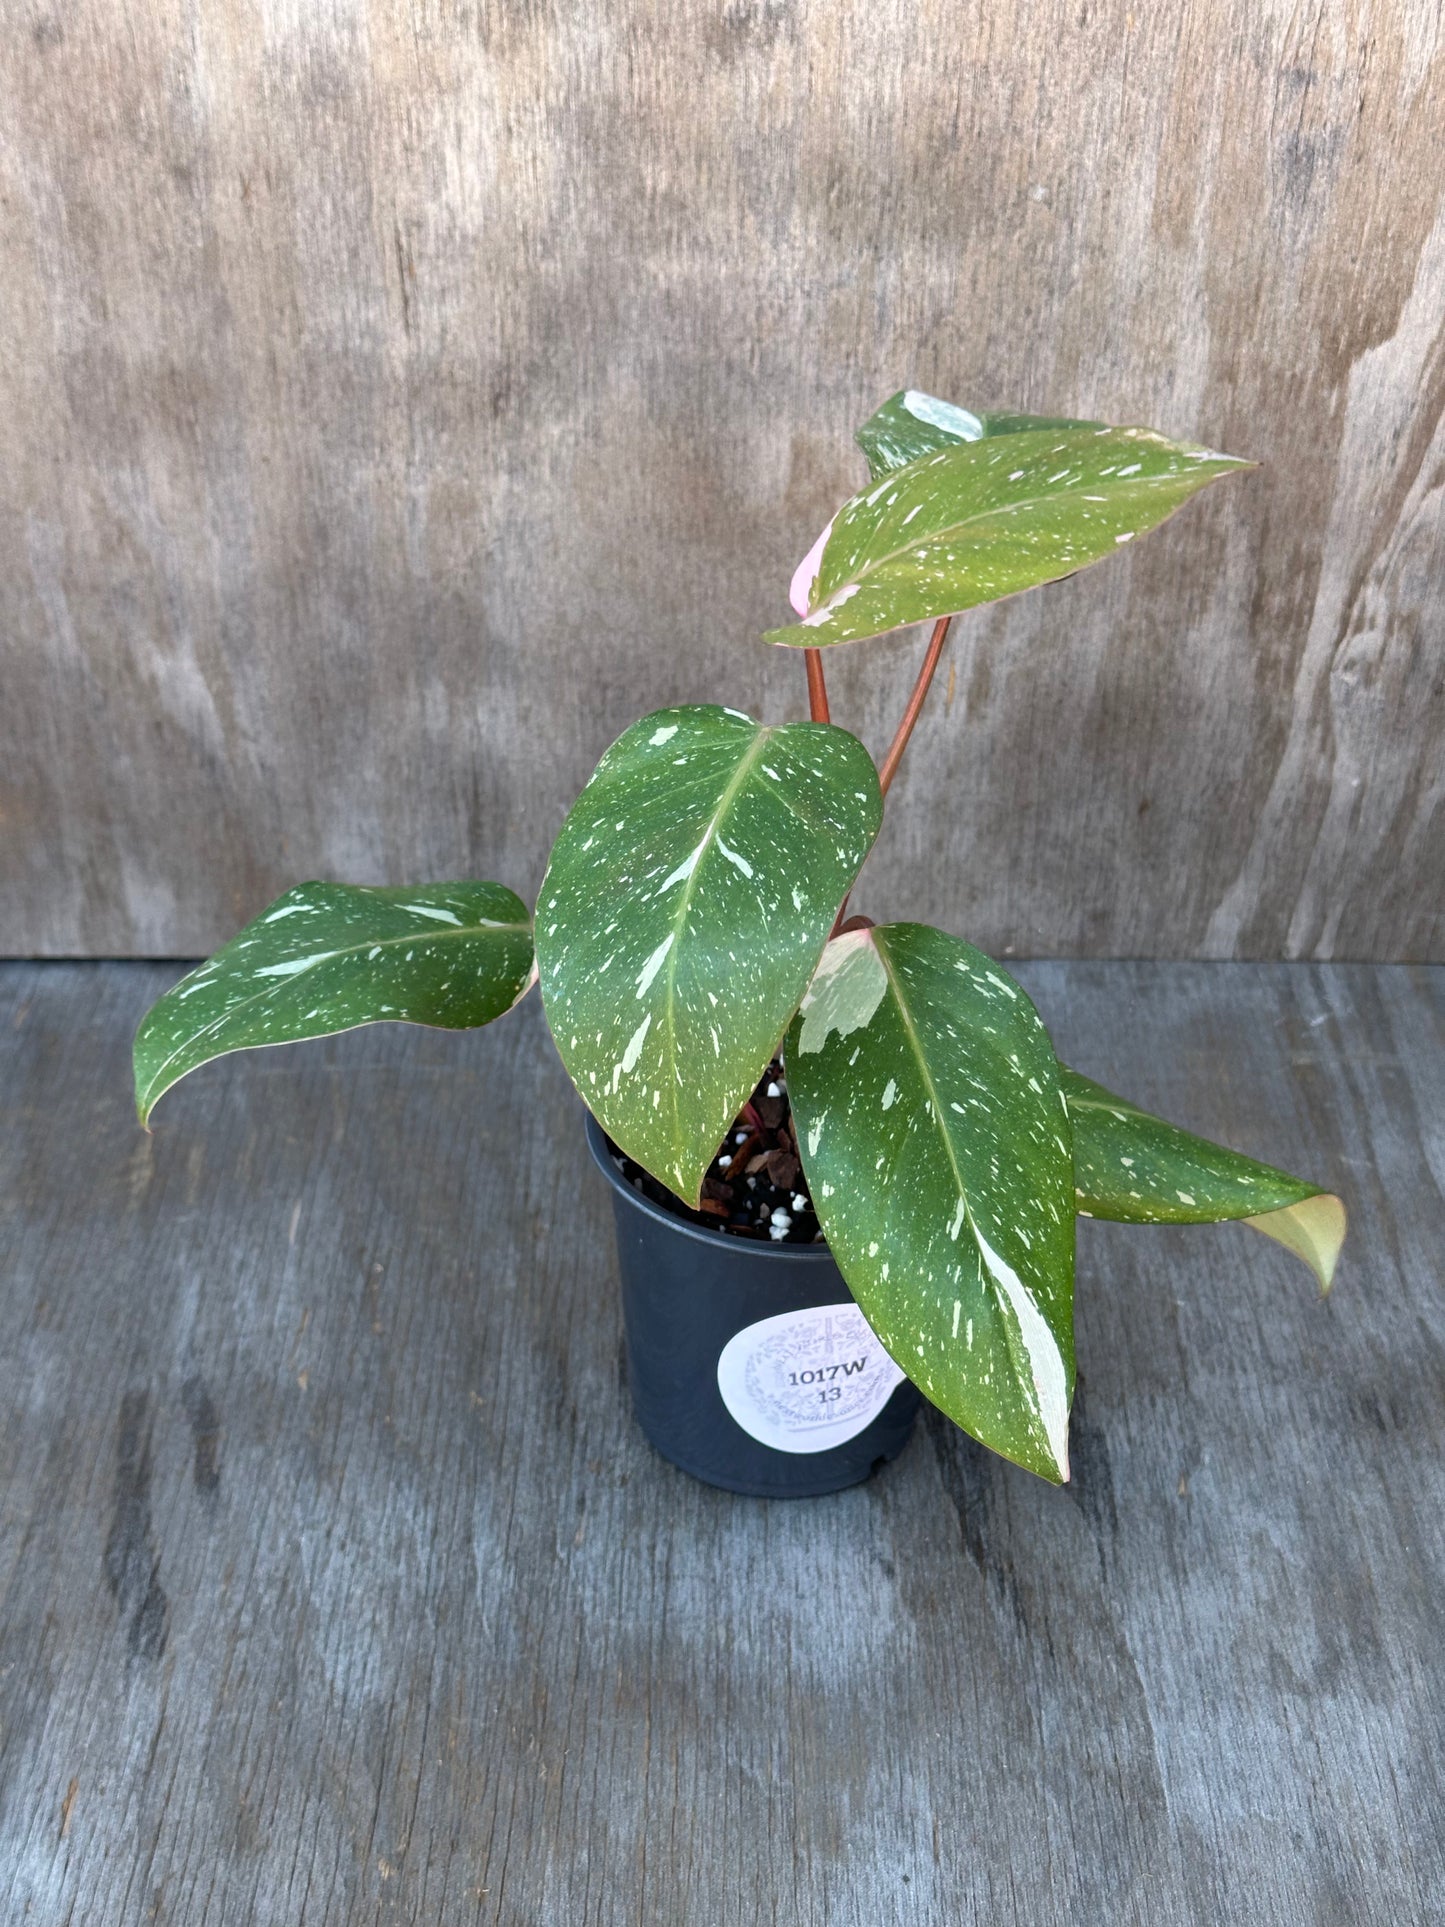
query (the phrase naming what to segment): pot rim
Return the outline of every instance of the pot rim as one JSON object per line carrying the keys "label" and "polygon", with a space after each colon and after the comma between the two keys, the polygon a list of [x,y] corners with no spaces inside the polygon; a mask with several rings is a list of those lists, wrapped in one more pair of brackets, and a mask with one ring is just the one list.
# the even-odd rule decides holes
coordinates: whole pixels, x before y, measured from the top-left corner
{"label": "pot rim", "polygon": [[826,1241],[805,1245],[751,1239],[694,1225],[661,1207],[628,1184],[612,1162],[604,1132],[593,1114],[584,1108],[586,1141],[594,1162],[617,1193],[623,1197],[629,1205],[683,1237],[702,1242],[712,1249],[730,1250],[740,1257],[751,1257],[764,1262],[837,1263]]}

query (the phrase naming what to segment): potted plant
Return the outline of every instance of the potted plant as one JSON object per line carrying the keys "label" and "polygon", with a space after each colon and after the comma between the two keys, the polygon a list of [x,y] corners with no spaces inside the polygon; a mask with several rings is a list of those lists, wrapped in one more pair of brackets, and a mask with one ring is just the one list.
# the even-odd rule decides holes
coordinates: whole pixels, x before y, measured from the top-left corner
{"label": "potted plant", "polygon": [[[556,838],[533,917],[510,888],[482,881],[384,889],[309,882],[289,891],[153,1006],[135,1039],[136,1093],[141,1122],[176,1079],[220,1053],[392,1020],[466,1029],[503,1015],[537,982],[557,1052],[588,1109],[591,1150],[613,1189],[635,1407],[663,1453],[710,1482],[759,1493],[819,1492],[856,1480],[904,1445],[921,1392],[983,1444],[1054,1482],[1068,1478],[1075,1215],[1148,1223],[1241,1220],[1297,1252],[1327,1288],[1345,1226],[1340,1200],[1310,1184],[1176,1129],[1059,1064],[1034,1004],[1003,966],[942,929],[847,916],[848,901],[957,612],[1064,576],[1116,552],[1242,461],[1139,428],[969,411],[912,390],[892,397],[858,432],[871,481],[834,516],[793,579],[794,622],[765,639],[804,652],[812,720],[766,728],[738,709],[694,704],[648,714],[608,748]],[[882,765],[829,716],[822,651],[924,620],[935,624],[918,677]]]}

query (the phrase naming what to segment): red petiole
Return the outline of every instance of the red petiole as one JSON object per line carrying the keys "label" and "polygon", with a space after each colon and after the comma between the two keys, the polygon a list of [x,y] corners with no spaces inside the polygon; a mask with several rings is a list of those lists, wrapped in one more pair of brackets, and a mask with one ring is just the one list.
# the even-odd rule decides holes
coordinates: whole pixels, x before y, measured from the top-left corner
{"label": "red petiole", "polygon": [[[886,797],[923,708],[950,629],[952,616],[945,616],[936,620],[913,690],[879,771],[880,792]],[[804,650],[811,719],[816,722],[831,721],[820,648],[808,648]],[[835,920],[832,935],[836,936],[844,929],[849,901],[846,896]],[[858,927],[866,920],[850,919],[847,927]]]}

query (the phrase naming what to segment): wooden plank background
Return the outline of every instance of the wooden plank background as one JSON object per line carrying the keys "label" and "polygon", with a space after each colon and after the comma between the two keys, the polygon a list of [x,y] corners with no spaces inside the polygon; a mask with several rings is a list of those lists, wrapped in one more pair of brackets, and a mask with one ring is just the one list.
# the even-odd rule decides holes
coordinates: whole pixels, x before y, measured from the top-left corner
{"label": "wooden plank background", "polygon": [[1393,966],[1048,963],[1022,973],[1070,1062],[1182,1120],[1339,1187],[1353,1222],[1331,1297],[1285,1252],[1244,1230],[1081,1225],[1072,1484],[1062,1492],[984,1452],[935,1413],[896,1462],[868,1484],[821,1501],[748,1501],[698,1485],[649,1450],[628,1410],[608,1198],[581,1153],[581,1108],[547,1042],[535,996],[497,1027],[460,1036],[389,1026],[209,1066],[161,1103],[154,1138],[135,1127],[127,1079],[131,1031],[174,971],[149,964],[6,965],[0,992],[0,1917],[8,1927],[1359,1927],[1437,1927],[1445,1917],[1445,1667],[1439,1634],[1445,1585],[1445,971]]}
{"label": "wooden plank background", "polygon": [[[801,663],[758,647],[797,557],[859,474],[850,430],[887,391],[912,382],[972,404],[1088,412],[1205,439],[1264,462],[1125,557],[1067,586],[967,619],[877,860],[890,914],[922,914],[1004,953],[1411,958],[1445,955],[1445,428],[1445,32],[1439,0],[599,0],[580,6],[431,0],[5,0],[0,9],[0,949],[13,954],[198,953],[305,875],[396,881],[481,873],[531,891],[560,818],[605,743],[643,707],[720,696],[778,718],[802,709]],[[918,639],[837,652],[836,712],[881,748]]]}

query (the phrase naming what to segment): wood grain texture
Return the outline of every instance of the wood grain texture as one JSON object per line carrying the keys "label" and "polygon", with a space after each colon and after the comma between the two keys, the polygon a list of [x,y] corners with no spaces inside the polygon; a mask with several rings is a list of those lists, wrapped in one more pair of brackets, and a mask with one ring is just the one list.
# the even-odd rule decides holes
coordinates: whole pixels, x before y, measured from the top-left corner
{"label": "wood grain texture", "polygon": [[[1445,32],[1438,0],[894,0],[600,0],[581,8],[424,0],[185,7],[180,0],[14,0],[0,10],[0,392],[7,446],[0,472],[0,947],[11,953],[195,954],[220,942],[281,887],[313,875],[382,883],[476,874],[535,889],[551,836],[603,746],[648,705],[725,697],[775,720],[804,713],[801,664],[759,648],[800,553],[861,474],[851,428],[905,381],[970,402],[1142,421],[1258,458],[1264,466],[1102,571],[959,624],[953,681],[916,743],[940,787],[906,775],[877,863],[899,913],[1023,954],[1444,957],[1445,435]],[[883,748],[921,637],[830,660],[835,714]]]}
{"label": "wood grain texture", "polygon": [[874,1482],[815,1503],[743,1501],[695,1484],[650,1453],[627,1412],[607,1198],[580,1151],[580,1115],[530,1004],[495,1029],[461,1038],[384,1028],[214,1065],[172,1094],[150,1140],[133,1126],[125,1069],[130,1030],[169,973],[148,965],[11,966],[0,972],[0,1289],[6,1341],[0,1352],[0,1918],[45,1927],[381,1927],[733,1927],[1075,1927],[1433,1927],[1445,1914],[1439,1603],[1445,1588],[1445,972],[1382,967],[1031,965],[1025,975],[1070,1060],[1163,1111],[1338,1185],[1353,1210],[1352,1238],[1329,1301],[1285,1254],[1244,1232],[1082,1226],[1074,1485],[1057,1493],[934,1419]]}

